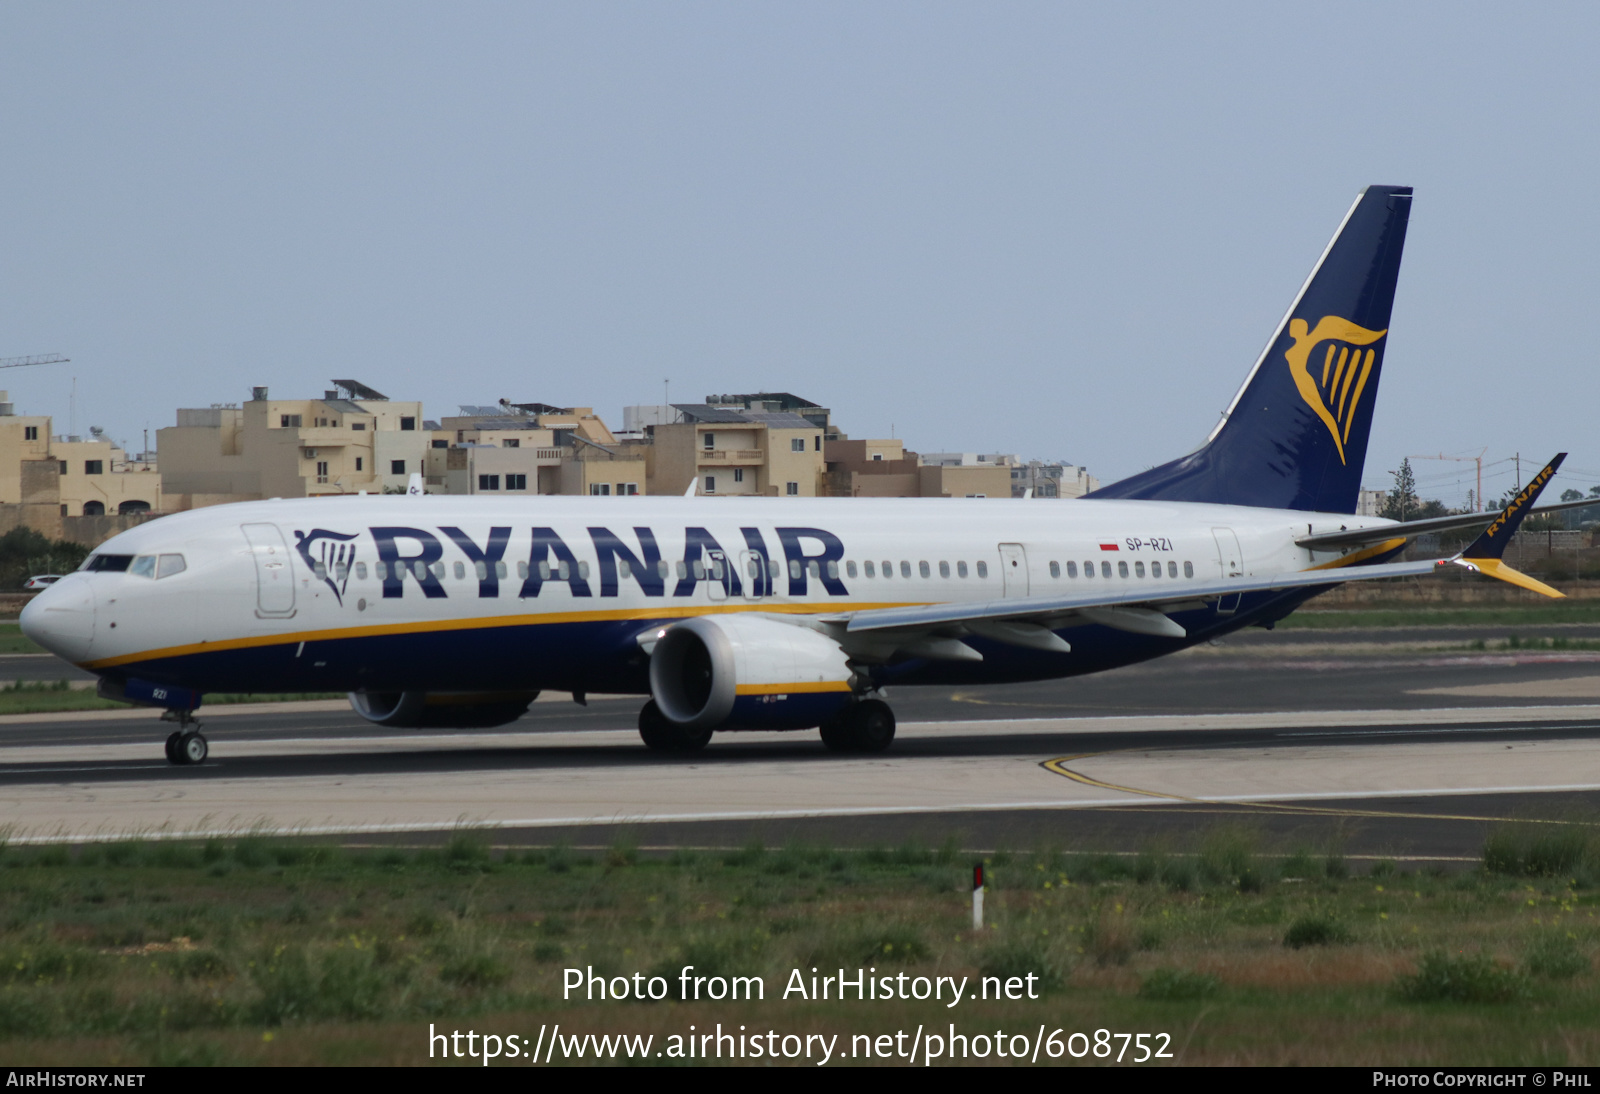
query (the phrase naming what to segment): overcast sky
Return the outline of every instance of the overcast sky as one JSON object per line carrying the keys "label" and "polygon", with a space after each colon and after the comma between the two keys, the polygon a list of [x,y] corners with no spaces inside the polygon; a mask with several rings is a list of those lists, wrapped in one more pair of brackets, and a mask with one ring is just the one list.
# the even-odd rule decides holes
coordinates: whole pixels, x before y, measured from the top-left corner
{"label": "overcast sky", "polygon": [[[0,357],[60,351],[72,364],[0,372],[20,412],[53,414],[65,433],[75,377],[78,431],[99,424],[136,447],[182,407],[241,401],[260,383],[280,397],[319,397],[332,377],[352,377],[437,415],[501,398],[593,407],[618,428],[624,404],[699,400],[709,393],[788,389],[827,406],[851,436],[901,436],[913,449],[1002,451],[1081,462],[1106,482],[1186,452],[1210,430],[1355,194],[1367,183],[1413,184],[1416,196],[1365,479],[1379,487],[1405,454],[1524,456],[1523,476],[1560,448],[1573,453],[1557,487],[1600,484],[1594,300],[1600,287],[1600,5],[1570,4],[568,3],[8,3],[0,23]],[[1471,464],[1415,462],[1424,495],[1463,501]],[[1490,494],[1512,486],[1509,463],[1487,469]]]}

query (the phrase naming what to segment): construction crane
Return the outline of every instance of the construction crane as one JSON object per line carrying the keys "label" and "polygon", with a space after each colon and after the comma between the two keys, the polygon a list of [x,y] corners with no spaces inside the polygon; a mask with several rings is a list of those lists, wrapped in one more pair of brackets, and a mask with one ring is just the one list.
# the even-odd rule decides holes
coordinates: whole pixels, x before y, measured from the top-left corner
{"label": "construction crane", "polygon": [[1483,457],[1487,450],[1486,446],[1477,456],[1450,456],[1442,454],[1432,455],[1413,455],[1408,459],[1419,460],[1447,460],[1459,462],[1471,462],[1476,464],[1477,470],[1477,485],[1475,493],[1473,506],[1475,511],[1483,511],[1482,484],[1482,471]]}
{"label": "construction crane", "polygon": [[12,368],[61,363],[68,363],[70,358],[57,354],[40,355],[8,358],[0,359],[0,368]]}

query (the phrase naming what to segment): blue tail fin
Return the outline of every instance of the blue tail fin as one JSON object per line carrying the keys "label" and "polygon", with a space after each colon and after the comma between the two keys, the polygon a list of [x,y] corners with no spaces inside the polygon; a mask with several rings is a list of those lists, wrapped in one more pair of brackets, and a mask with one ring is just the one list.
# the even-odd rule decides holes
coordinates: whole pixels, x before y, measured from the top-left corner
{"label": "blue tail fin", "polygon": [[1191,454],[1095,491],[1087,497],[1206,502],[1352,514],[1357,500],[1412,197],[1411,187],[1370,186],[1360,195],[1207,444]]}

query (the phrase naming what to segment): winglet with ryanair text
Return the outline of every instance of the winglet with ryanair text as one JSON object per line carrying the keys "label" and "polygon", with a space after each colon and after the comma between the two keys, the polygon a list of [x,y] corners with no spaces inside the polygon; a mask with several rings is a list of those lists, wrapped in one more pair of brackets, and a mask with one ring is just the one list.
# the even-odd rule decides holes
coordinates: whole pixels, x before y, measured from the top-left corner
{"label": "winglet with ryanair text", "polygon": [[1557,590],[1506,565],[1502,560],[1503,553],[1537,498],[1566,457],[1566,453],[1560,453],[1536,475],[1511,500],[1504,510],[1469,547],[1451,561],[1466,568],[1549,597],[1560,598],[1565,596]]}

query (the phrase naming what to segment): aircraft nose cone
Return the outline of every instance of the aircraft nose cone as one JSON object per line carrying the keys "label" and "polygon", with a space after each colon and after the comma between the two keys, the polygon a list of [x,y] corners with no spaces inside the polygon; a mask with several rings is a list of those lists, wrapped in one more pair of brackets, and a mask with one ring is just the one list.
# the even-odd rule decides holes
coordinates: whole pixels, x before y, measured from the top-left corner
{"label": "aircraft nose cone", "polygon": [[84,576],[73,574],[62,579],[41,593],[25,606],[19,620],[22,632],[31,640],[53,653],[75,663],[88,660],[94,639],[96,604],[92,585]]}

